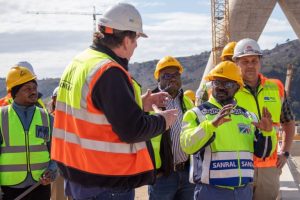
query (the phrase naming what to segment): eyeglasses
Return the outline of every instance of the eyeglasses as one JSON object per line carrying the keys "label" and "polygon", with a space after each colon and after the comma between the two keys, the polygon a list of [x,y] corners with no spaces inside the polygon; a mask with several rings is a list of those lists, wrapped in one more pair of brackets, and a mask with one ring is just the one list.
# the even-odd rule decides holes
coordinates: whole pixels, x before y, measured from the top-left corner
{"label": "eyeglasses", "polygon": [[213,82],[212,80],[212,85],[215,87],[219,87],[221,86],[227,89],[231,89],[235,87],[236,83],[231,81],[224,81],[214,80]]}
{"label": "eyeglasses", "polygon": [[162,79],[169,80],[173,78],[178,78],[180,75],[180,73],[178,72],[171,74],[170,73],[166,73],[162,75]]}

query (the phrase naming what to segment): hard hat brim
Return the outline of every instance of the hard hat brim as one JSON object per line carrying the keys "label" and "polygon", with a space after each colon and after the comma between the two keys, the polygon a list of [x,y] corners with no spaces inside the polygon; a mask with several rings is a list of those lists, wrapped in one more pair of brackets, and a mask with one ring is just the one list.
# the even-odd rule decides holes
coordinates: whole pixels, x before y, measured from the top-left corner
{"label": "hard hat brim", "polygon": [[260,53],[256,53],[252,52],[254,53],[248,53],[241,55],[237,56],[233,56],[232,60],[233,58],[233,61],[236,61],[237,57],[238,58],[249,56],[258,56],[262,57],[264,55]]}

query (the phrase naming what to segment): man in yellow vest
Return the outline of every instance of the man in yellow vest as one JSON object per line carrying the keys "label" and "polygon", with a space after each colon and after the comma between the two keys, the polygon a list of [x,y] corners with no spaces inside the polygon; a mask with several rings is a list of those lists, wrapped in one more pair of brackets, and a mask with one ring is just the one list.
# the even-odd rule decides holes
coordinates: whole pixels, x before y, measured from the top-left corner
{"label": "man in yellow vest", "polygon": [[[175,122],[177,115],[177,109],[162,111],[158,110],[154,103],[159,107],[163,106],[169,95],[165,92],[154,94],[148,93],[141,98],[141,89],[139,85],[131,76],[128,71],[128,63],[135,50],[139,37],[147,37],[142,28],[142,19],[137,9],[129,3],[119,3],[106,10],[99,22],[99,32],[94,34],[93,45],[74,58],[62,75],[59,87],[56,106],[51,157],[56,160],[66,182],[65,193],[75,199],[115,199],[134,200],[134,188],[144,185],[153,184],[155,177],[155,173],[152,147],[149,140],[166,130]],[[146,114],[154,108],[157,114],[152,115]]]}
{"label": "man in yellow vest", "polygon": [[[261,120],[257,122],[257,117],[243,108],[237,105],[234,99],[234,94],[244,86],[240,70],[233,62],[225,61],[217,65],[205,78],[212,83],[212,95],[209,100],[201,105],[190,110],[183,116],[183,127],[181,135],[181,145],[184,151],[189,154],[193,154],[193,180],[196,184],[194,200],[231,200],[235,199],[252,200],[252,196],[253,166],[253,155],[263,158],[267,157],[275,150],[276,142],[276,135],[275,130],[272,126],[271,114],[264,107]],[[270,137],[273,137],[274,144]]]}
{"label": "man in yellow vest", "polygon": [[184,113],[188,110],[194,107],[193,102],[188,97],[183,94],[183,90],[181,88],[181,75],[183,71],[183,67],[179,61],[175,58],[170,56],[165,56],[158,62],[154,73],[154,77],[158,82],[157,87],[151,92],[156,93],[162,91],[168,92],[171,97],[167,103],[162,109],[178,109],[178,114],[177,119],[170,129],[152,139],[151,140],[154,150],[156,169],[157,167],[157,178],[155,183],[153,186],[149,186],[149,199],[154,200],[164,199],[165,200],[171,200],[175,199],[180,200],[192,200],[193,198],[194,185],[189,182],[189,174],[190,160],[188,155],[181,150],[180,143],[180,137],[182,118]]}
{"label": "man in yellow vest", "polygon": [[0,156],[0,183],[3,194],[3,200],[13,200],[27,190],[35,185],[38,186],[23,198],[30,200],[50,199],[50,182],[54,180],[56,175],[56,163],[50,160],[50,145],[52,126],[52,119],[45,109],[35,106],[37,99],[37,86],[36,77],[26,68],[20,66],[11,68],[6,78],[7,92],[11,93],[13,100],[13,104],[6,106],[0,108],[0,128],[1,132],[0,137],[1,141]]}
{"label": "man in yellow vest", "polygon": [[282,146],[268,158],[264,159],[255,158],[254,161],[255,170],[254,183],[254,200],[271,200],[276,199],[279,193],[279,177],[281,173],[281,170],[287,160],[292,143],[295,130],[295,125],[294,116],[290,104],[285,95],[284,87],[280,80],[276,79],[270,79],[264,76],[260,73],[262,52],[257,42],[252,39],[247,38],[239,41],[235,46],[233,59],[241,69],[245,87],[237,93],[235,97],[238,103],[238,105],[256,114],[261,119],[263,107],[267,107],[272,116],[273,125],[278,131],[281,125],[283,132],[283,137]]}
{"label": "man in yellow vest", "polygon": [[[0,106],[4,106],[8,105],[12,103],[13,99],[10,92],[7,92],[7,95],[4,97],[0,99]],[[22,61],[18,63],[14,66],[19,66],[27,68],[32,74],[35,74],[32,66],[29,62],[25,61]],[[38,92],[38,99],[36,103],[36,105],[40,107],[45,109],[46,108],[42,100],[42,93]]]}

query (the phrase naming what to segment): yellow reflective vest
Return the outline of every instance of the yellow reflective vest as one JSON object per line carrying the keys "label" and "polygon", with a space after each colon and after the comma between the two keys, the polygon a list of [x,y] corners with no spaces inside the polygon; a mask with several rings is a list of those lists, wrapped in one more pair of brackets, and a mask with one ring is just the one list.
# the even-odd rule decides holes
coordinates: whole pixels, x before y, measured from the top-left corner
{"label": "yellow reflective vest", "polygon": [[49,152],[46,144],[50,139],[51,136],[50,131],[50,120],[49,115],[43,108],[36,107],[30,127],[28,132],[23,130],[23,126],[17,114],[11,105],[1,108],[0,115],[0,127],[3,140],[1,145],[0,164],[0,185],[5,186],[13,186],[22,183],[29,172],[35,181],[39,181],[39,179],[47,167],[50,160]]}
{"label": "yellow reflective vest", "polygon": [[[273,125],[276,130],[279,130],[280,123],[280,119],[282,104],[284,97],[284,86],[279,80],[275,79],[269,79],[265,77],[260,73],[259,76],[261,82],[257,89],[257,94],[252,94],[248,89],[244,88],[236,93],[235,98],[238,105],[246,109],[251,112],[255,113],[260,119],[263,108],[266,107],[271,114],[272,115]],[[277,157],[277,149],[271,156],[265,159],[262,159],[255,157],[254,160],[255,167],[276,167]],[[277,141],[273,141],[274,144]]]}
{"label": "yellow reflective vest", "polygon": [[[262,136],[270,136],[276,139],[275,130],[268,132],[262,131],[262,135],[251,122],[257,121],[256,115],[250,113],[246,110],[238,106],[233,109],[230,116],[231,121],[224,123],[216,128],[212,125],[212,121],[216,116],[222,107],[212,96],[208,102],[192,109],[185,114],[183,120],[183,127],[181,135],[181,145],[184,151],[189,154],[193,154],[194,163],[192,167],[193,181],[197,183],[202,183],[231,188],[243,186],[253,181],[253,156],[254,152],[264,157],[268,156],[274,150],[276,145],[270,145],[271,139]],[[257,153],[255,141],[262,137],[264,141],[262,151]],[[261,142],[257,145],[261,146]]]}

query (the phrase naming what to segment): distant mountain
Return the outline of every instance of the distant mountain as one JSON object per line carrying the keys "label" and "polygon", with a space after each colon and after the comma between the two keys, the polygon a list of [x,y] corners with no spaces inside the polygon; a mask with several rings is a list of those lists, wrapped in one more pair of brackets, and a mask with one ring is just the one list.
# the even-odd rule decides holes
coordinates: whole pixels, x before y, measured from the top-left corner
{"label": "distant mountain", "polygon": [[[263,62],[261,71],[268,77],[280,79],[285,84],[286,70],[288,64],[294,64],[294,69],[293,78],[291,84],[290,99],[292,103],[294,111],[298,120],[300,119],[300,95],[296,95],[296,91],[300,92],[297,88],[300,84],[300,40],[293,40],[283,44],[279,44],[274,48],[270,50],[264,50]],[[183,89],[191,89],[195,91],[198,87],[207,62],[210,52],[207,51],[200,54],[186,57],[179,57],[178,59],[184,67],[184,72],[182,76]],[[146,61],[148,62],[130,64],[129,70],[133,76],[142,86],[144,91],[147,89],[153,89],[156,85],[156,81],[153,76],[156,64],[158,60]],[[43,99],[47,101],[51,95],[53,90],[58,84],[60,78],[48,78],[46,79],[38,80],[39,90],[43,95]],[[4,96],[6,92],[5,87],[5,79],[0,77],[0,96]]]}

